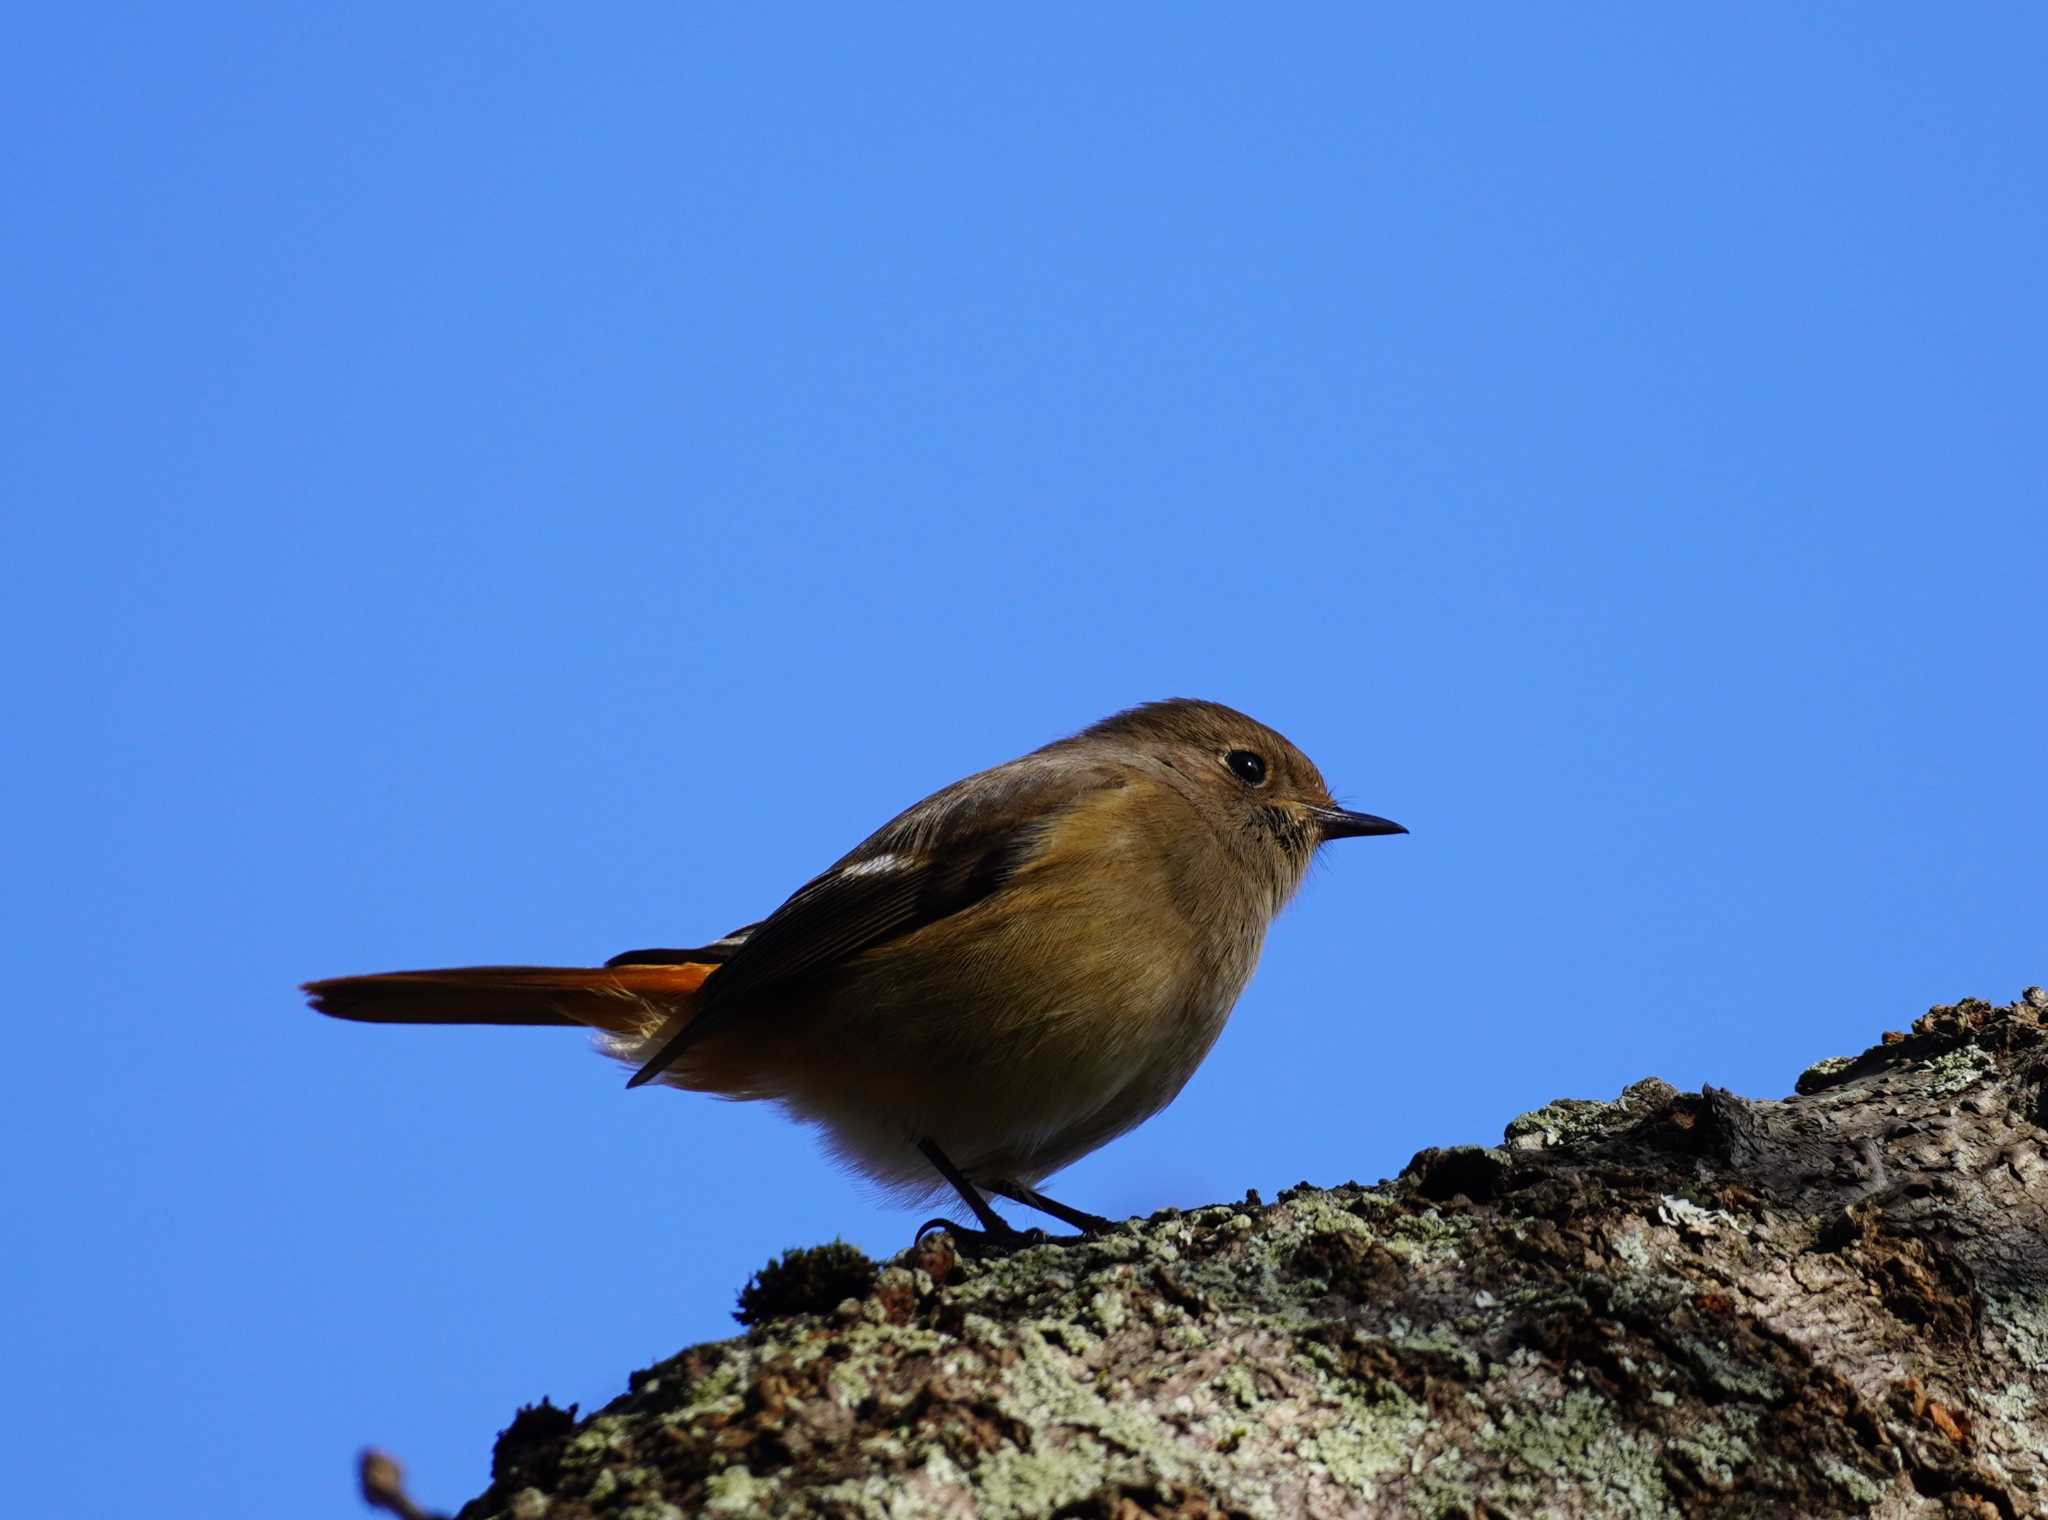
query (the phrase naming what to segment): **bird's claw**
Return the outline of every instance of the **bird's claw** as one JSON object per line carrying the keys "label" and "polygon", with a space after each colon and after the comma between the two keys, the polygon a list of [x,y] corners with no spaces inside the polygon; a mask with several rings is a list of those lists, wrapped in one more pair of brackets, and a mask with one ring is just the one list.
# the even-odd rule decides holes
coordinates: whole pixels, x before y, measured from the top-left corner
{"label": "bird's claw", "polygon": [[919,1243],[930,1234],[942,1231],[951,1237],[958,1252],[962,1257],[977,1258],[999,1256],[1048,1242],[1052,1238],[1044,1231],[1036,1228],[1025,1230],[1006,1228],[1000,1231],[968,1228],[941,1216],[928,1221],[918,1227],[912,1244]]}

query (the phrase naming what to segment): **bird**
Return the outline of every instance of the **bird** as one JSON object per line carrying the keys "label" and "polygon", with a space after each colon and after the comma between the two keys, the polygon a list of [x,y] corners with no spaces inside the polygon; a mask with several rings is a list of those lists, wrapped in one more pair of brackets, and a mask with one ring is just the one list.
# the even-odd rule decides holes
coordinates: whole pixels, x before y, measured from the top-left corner
{"label": "bird", "polygon": [[594,967],[482,966],[344,976],[304,984],[312,1008],[339,1019],[372,1023],[585,1026],[604,1054],[634,1068],[628,1088],[657,1083],[732,1099],[769,1101],[818,1130],[837,1159],[907,1202],[956,1195],[977,1223],[929,1222],[991,1252],[1046,1237],[1012,1226],[988,1201],[993,1194],[1090,1234],[1112,1229],[1112,1221],[1047,1197],[1039,1183],[1167,1107],[1208,1054],[1252,974],[1269,924],[1296,891],[1319,847],[1340,838],[1407,834],[1402,824],[1339,806],[1310,758],[1275,730],[1221,703],[1180,697],[1137,705],[1019,757],[956,781],[896,815],[759,920],[697,947],[632,949]]}

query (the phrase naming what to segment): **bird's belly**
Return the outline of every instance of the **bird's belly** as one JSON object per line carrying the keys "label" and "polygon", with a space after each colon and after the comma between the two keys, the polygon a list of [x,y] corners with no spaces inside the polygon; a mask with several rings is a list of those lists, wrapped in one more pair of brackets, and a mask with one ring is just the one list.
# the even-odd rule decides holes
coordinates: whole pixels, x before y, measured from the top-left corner
{"label": "bird's belly", "polygon": [[[839,1021],[830,1064],[801,1058],[783,1063],[775,1093],[792,1112],[823,1127],[835,1154],[886,1186],[923,1195],[939,1185],[917,1144],[930,1139],[973,1179],[1034,1183],[1150,1117],[1173,1100],[1213,1045],[1256,961],[1258,933],[1201,939],[1152,924],[1096,924],[1093,932],[1069,935],[1058,962],[992,933],[983,943],[947,946],[944,964],[923,965],[912,947],[850,979],[813,1016]],[[1010,974],[1020,964],[1033,968],[1028,978]]]}

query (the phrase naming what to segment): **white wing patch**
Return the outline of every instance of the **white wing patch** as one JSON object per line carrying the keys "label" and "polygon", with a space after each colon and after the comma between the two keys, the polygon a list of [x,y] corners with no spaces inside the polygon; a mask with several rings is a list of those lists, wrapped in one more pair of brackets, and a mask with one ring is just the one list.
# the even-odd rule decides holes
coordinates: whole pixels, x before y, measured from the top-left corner
{"label": "white wing patch", "polygon": [[837,874],[842,877],[851,878],[901,872],[910,868],[912,862],[900,855],[889,853],[863,860],[842,868]]}

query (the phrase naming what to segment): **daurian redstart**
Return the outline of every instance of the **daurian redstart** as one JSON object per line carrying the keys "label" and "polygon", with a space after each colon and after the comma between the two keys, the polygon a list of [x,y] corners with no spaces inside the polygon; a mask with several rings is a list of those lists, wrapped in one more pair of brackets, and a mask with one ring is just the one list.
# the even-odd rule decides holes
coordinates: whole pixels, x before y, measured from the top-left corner
{"label": "daurian redstart", "polygon": [[1109,1222],[1044,1197],[1035,1184],[1165,1107],[1204,1059],[1253,970],[1268,924],[1298,886],[1314,851],[1329,839],[1406,832],[1386,819],[1337,807],[1315,765],[1282,735],[1221,704],[1179,698],[1139,706],[1031,753],[952,784],[898,815],[762,919],[699,948],[628,951],[599,968],[487,967],[384,973],[308,983],[313,1007],[340,1018],[383,1023],[581,1025],[598,1031],[604,1052],[637,1068],[628,1086],[654,1081],[737,1099],[770,1099],[823,1130],[834,1153],[905,1196],[953,1188],[995,1241],[1019,1238],[982,1195],[996,1193],[1089,1231]]}

